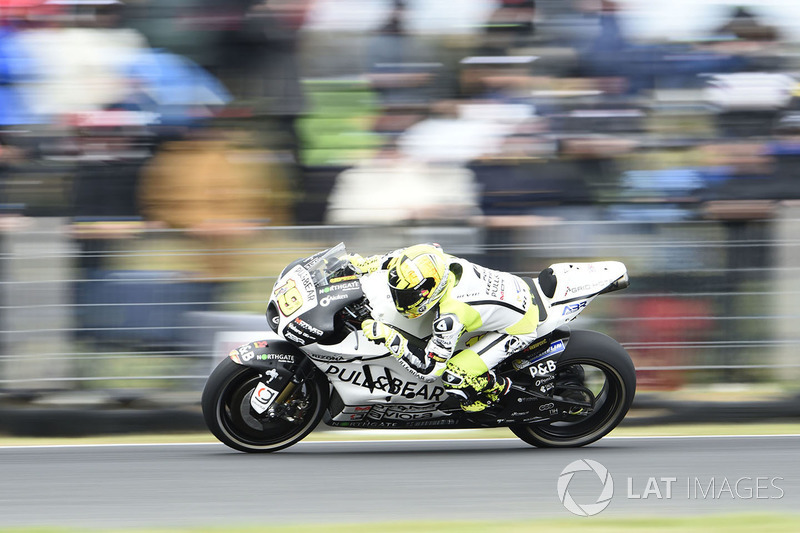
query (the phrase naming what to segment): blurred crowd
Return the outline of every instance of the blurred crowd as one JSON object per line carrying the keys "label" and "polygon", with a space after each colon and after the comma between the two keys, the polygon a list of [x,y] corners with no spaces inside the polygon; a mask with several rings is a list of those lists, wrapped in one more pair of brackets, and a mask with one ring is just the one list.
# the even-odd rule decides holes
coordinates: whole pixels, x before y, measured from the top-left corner
{"label": "blurred crowd", "polygon": [[626,35],[625,12],[631,2],[579,0],[470,0],[454,15],[445,2],[330,0],[4,0],[0,5],[0,181],[2,214],[70,216],[80,235],[145,226],[187,230],[199,235],[230,233],[243,224],[389,224],[469,219],[477,223],[497,223],[497,217],[559,215],[592,206],[592,215],[627,220],[671,220],[734,215],[709,208],[709,202],[724,200],[779,200],[799,197],[793,176],[800,152],[800,90],[793,72],[799,59],[793,40],[751,6],[727,6],[702,36],[679,40],[633,38]]}
{"label": "blurred crowd", "polygon": [[[480,228],[486,244],[513,245],[513,231],[550,220],[646,223],[716,220],[729,240],[768,238],[762,226],[748,227],[742,223],[768,219],[800,194],[794,174],[800,167],[800,50],[793,1],[782,10],[723,2],[676,2],[674,20],[695,21],[694,31],[673,34],[657,20],[665,7],[641,0],[83,0],[0,0],[0,229],[26,228],[24,220],[59,219],[76,250],[75,296],[81,327],[102,331],[133,322],[140,331],[169,321],[140,306],[140,322],[117,317],[101,305],[138,301],[219,303],[221,282],[258,276],[258,308],[263,307],[263,275],[283,266],[240,259],[261,245],[252,228],[329,225],[402,227],[461,226]],[[189,272],[206,283],[193,284],[192,295],[168,293],[174,286],[156,284],[178,272]],[[724,266],[739,270],[765,266],[767,258],[750,253],[730,256]],[[489,266],[514,270],[514,260],[497,255],[480,259]],[[134,254],[136,237],[149,237],[147,253]],[[737,281],[725,278],[719,290],[735,290]]]}

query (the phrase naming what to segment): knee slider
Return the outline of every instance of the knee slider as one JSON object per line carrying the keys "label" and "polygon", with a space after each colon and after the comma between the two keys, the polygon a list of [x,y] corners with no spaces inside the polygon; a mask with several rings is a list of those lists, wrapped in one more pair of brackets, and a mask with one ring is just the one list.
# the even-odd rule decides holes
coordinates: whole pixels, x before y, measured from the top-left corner
{"label": "knee slider", "polygon": [[445,370],[442,375],[442,379],[444,387],[454,389],[462,389],[470,387],[477,391],[481,390],[486,387],[488,380],[488,369],[484,361],[473,350],[465,350],[448,360]]}
{"label": "knee slider", "polygon": [[464,388],[468,386],[465,381],[464,377],[453,371],[449,369],[446,369],[441,376],[444,388],[447,389],[453,389]]}

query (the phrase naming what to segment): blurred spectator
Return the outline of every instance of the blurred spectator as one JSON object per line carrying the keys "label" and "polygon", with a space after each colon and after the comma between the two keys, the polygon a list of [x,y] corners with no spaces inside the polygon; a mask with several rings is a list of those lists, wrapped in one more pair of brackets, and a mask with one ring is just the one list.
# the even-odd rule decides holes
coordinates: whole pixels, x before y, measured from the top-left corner
{"label": "blurred spectator", "polygon": [[441,76],[442,63],[434,60],[437,52],[423,40],[417,39],[408,31],[406,19],[408,11],[405,0],[392,0],[391,10],[387,19],[369,39],[367,54],[367,72],[370,83],[380,99],[381,113],[375,124],[375,131],[391,138],[423,118],[428,107],[442,92],[437,78]]}
{"label": "blurred spectator", "polygon": [[215,78],[198,65],[186,58],[160,50],[147,49],[132,57],[125,70],[129,86],[124,97],[113,107],[150,113],[158,118],[158,130],[181,128],[185,126],[193,126],[212,116],[231,100],[228,90]]}
{"label": "blurred spectator", "polygon": [[65,0],[58,3],[62,10],[61,15],[49,17],[50,25],[26,30],[20,33],[21,44],[30,52],[36,71],[36,79],[26,90],[27,102],[36,113],[51,121],[66,113],[97,110],[119,101],[126,95],[128,87],[124,72],[131,59],[148,46],[145,37],[135,30],[125,27],[123,21],[123,4],[112,0]]}
{"label": "blurred spectator", "polygon": [[442,101],[433,106],[434,113],[428,118],[410,127],[398,140],[398,148],[405,156],[418,161],[443,162],[463,164],[489,154],[498,153],[506,137],[516,132],[533,118],[533,107],[523,103],[506,103],[487,100],[461,103],[457,101]]}
{"label": "blurred spectator", "polygon": [[185,139],[164,143],[157,154],[144,170],[139,191],[142,212],[148,222],[172,229],[181,230],[179,245],[195,249],[195,272],[207,281],[219,284],[234,272],[239,261],[237,255],[228,252],[241,247],[252,238],[249,229],[264,224],[280,225],[290,222],[291,198],[280,167],[266,150],[253,148],[253,139],[234,130],[213,128],[207,129],[190,129]]}
{"label": "blurred spectator", "polygon": [[20,17],[25,11],[14,11],[11,6],[5,6],[6,12],[2,13],[0,20],[0,127],[7,127],[30,123],[34,120],[19,89],[21,85],[28,81],[33,74],[33,64],[29,54],[24,45],[20,42],[19,33],[22,22]]}
{"label": "blurred spectator", "polygon": [[239,59],[246,77],[242,92],[243,97],[255,103],[257,113],[270,119],[279,136],[271,145],[289,151],[295,163],[299,162],[299,141],[296,125],[297,118],[305,111],[306,103],[300,76],[299,48],[301,33],[312,0],[268,0],[252,3],[246,12],[243,24],[243,37],[248,46],[247,53]]}
{"label": "blurred spectator", "polygon": [[779,73],[742,72],[731,74],[710,76],[705,93],[707,101],[715,106],[717,111],[716,120],[718,130],[721,136],[728,138],[742,138],[768,135],[772,133],[776,121],[782,110],[788,107],[792,92],[797,83],[793,77]]}
{"label": "blurred spectator", "polygon": [[748,41],[766,41],[773,42],[779,40],[780,35],[777,29],[773,26],[762,23],[754,13],[745,6],[735,6],[732,10],[729,20],[715,30],[715,34],[723,38],[732,39],[738,39]]}
{"label": "blurred spectator", "polygon": [[481,55],[505,55],[515,49],[531,46],[535,32],[535,27],[536,4],[535,0],[500,0],[499,4],[491,14],[486,24],[481,49]]}
{"label": "blurred spectator", "polygon": [[479,213],[476,183],[472,172],[457,164],[449,163],[432,163],[406,157],[392,149],[386,149],[375,158],[339,174],[329,200],[326,221],[332,224],[376,224],[435,223],[445,221],[460,223]]}
{"label": "blurred spectator", "polygon": [[94,221],[137,220],[140,214],[136,199],[137,184],[141,168],[151,155],[151,134],[148,128],[151,118],[140,113],[124,111],[106,111],[74,115],[76,172],[73,188],[73,214],[77,221]]}

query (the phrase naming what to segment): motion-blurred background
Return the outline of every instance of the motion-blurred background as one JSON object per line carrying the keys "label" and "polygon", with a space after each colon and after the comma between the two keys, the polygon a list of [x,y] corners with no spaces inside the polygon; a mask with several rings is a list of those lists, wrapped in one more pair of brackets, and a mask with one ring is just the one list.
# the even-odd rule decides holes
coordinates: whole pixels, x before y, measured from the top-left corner
{"label": "motion-blurred background", "polygon": [[[437,241],[452,253],[491,267],[531,276],[554,262],[617,259],[628,264],[631,288],[597,300],[576,324],[606,332],[625,344],[639,367],[639,393],[631,421],[705,421],[797,417],[800,368],[797,299],[800,292],[800,181],[800,4],[792,0],[734,3],[722,0],[624,1],[512,0],[2,0],[0,6],[0,409],[0,433],[47,434],[129,431],[143,427],[117,415],[196,407],[205,376],[231,346],[263,336],[265,303],[276,274],[290,261],[344,240],[351,252],[378,253],[416,242]],[[66,415],[82,412],[107,413],[84,427]],[[163,429],[180,429],[182,417],[163,420]]]}

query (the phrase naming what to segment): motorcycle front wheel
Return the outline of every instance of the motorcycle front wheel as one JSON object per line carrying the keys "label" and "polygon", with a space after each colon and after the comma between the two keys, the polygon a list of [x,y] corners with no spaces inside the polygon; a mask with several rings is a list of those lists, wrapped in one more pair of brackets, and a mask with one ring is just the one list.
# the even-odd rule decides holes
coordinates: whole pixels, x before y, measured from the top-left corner
{"label": "motorcycle front wheel", "polygon": [[317,372],[296,387],[283,404],[275,406],[280,415],[271,417],[268,413],[258,414],[251,408],[251,397],[262,376],[256,369],[238,364],[225,357],[210,375],[204,389],[201,402],[205,421],[212,434],[229,447],[239,451],[256,453],[273,452],[286,448],[298,442],[311,433],[321,420],[328,403],[328,381]]}
{"label": "motorcycle front wheel", "polygon": [[[595,442],[613,430],[624,418],[633,402],[636,386],[635,368],[629,355],[619,343],[607,336],[597,332],[577,330],[572,332],[566,350],[557,363],[554,395],[574,393],[578,390],[584,390],[582,400],[590,400],[594,406],[588,413],[579,411],[563,420],[514,425],[509,428],[517,437],[536,447],[579,447]],[[572,383],[579,374],[583,383],[577,388]],[[560,385],[558,376],[567,376],[561,379],[568,383]]]}

